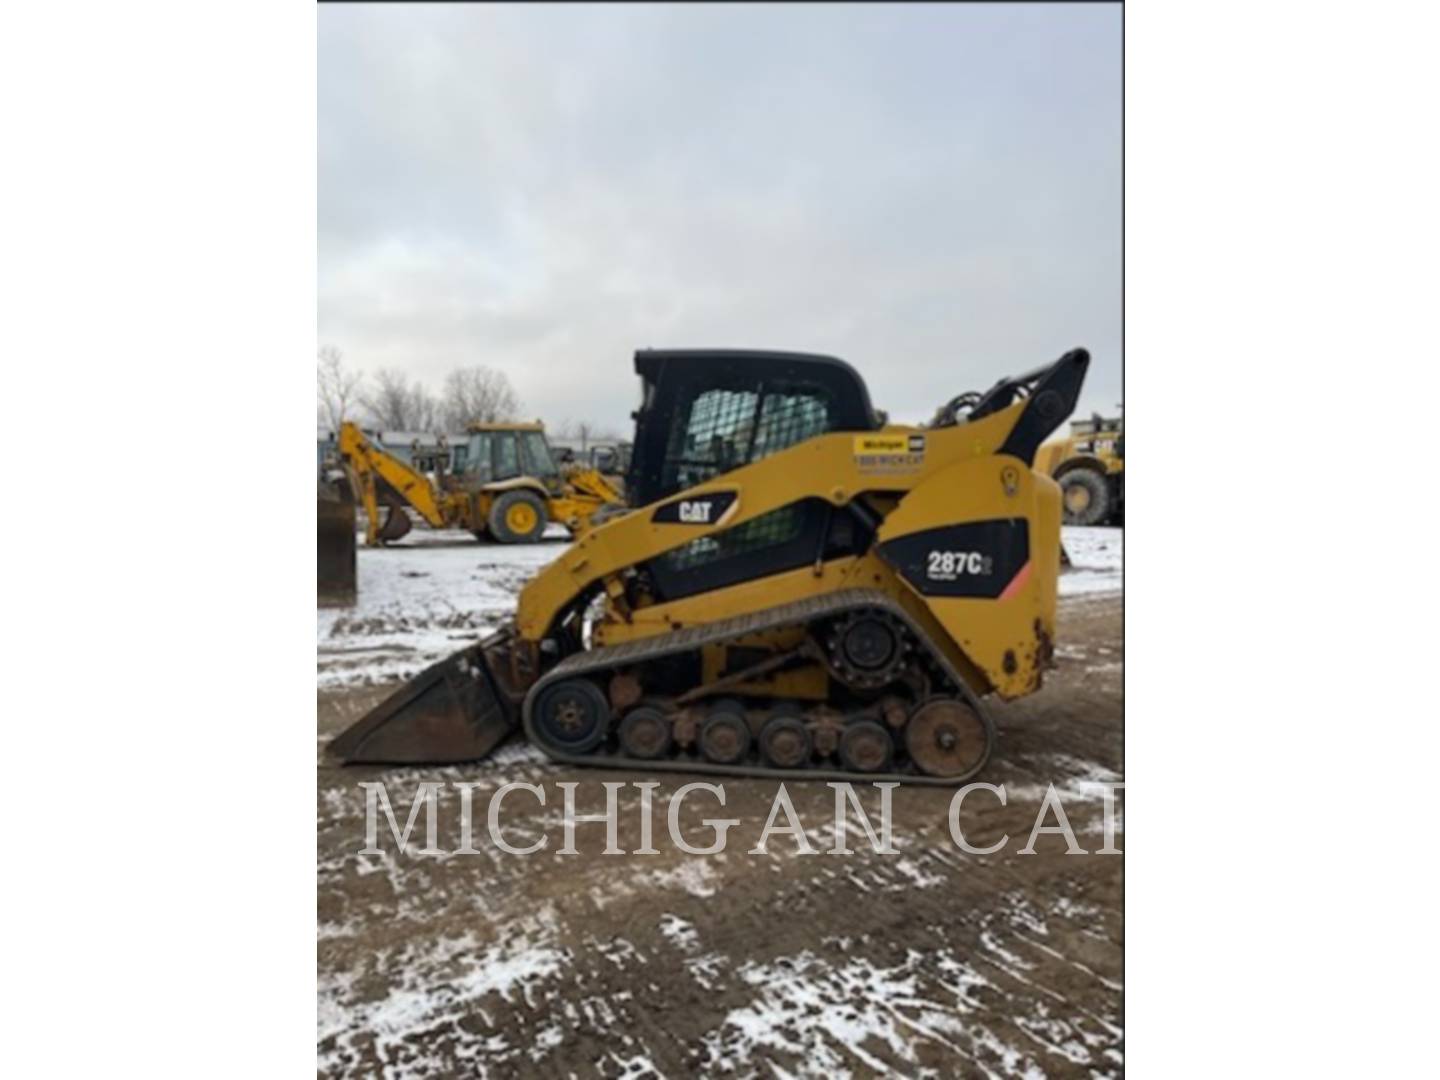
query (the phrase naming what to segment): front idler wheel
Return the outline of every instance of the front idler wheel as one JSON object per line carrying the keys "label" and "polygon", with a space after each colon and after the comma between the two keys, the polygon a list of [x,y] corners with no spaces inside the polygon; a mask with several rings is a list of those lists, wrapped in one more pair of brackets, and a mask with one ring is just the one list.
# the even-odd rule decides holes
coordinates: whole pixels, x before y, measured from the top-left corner
{"label": "front idler wheel", "polygon": [[949,779],[964,777],[978,771],[989,757],[992,736],[989,727],[976,711],[963,701],[948,699],[935,699],[920,705],[911,716],[905,735],[907,752],[917,768],[928,775]]}
{"label": "front idler wheel", "polygon": [[586,753],[598,746],[606,737],[611,717],[609,705],[604,693],[591,682],[581,679],[572,679],[555,684],[545,689],[535,703],[534,721],[537,731],[551,745],[564,752],[578,754]]}

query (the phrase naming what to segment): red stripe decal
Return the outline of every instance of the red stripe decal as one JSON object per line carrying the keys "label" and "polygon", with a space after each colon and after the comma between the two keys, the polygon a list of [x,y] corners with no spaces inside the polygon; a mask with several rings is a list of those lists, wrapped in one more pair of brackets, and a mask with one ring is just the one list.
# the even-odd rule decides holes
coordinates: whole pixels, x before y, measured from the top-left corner
{"label": "red stripe decal", "polygon": [[1032,563],[1028,560],[1016,574],[998,597],[998,601],[1003,601],[1018,593],[1027,583],[1031,573]]}

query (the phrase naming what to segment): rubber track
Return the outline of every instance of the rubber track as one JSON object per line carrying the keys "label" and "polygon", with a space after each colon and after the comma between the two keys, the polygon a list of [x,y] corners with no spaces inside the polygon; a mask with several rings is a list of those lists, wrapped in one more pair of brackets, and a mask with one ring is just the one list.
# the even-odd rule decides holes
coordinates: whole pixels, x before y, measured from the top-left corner
{"label": "rubber track", "polygon": [[[668,770],[733,776],[905,783],[934,786],[959,786],[978,773],[987,764],[995,742],[994,723],[976,695],[910,616],[889,595],[874,589],[847,589],[720,621],[694,626],[636,641],[583,651],[566,658],[532,686],[524,701],[523,724],[527,739],[555,760],[575,764],[638,770]],[[754,765],[730,766],[697,759],[654,760],[604,754],[571,754],[551,748],[533,726],[532,710],[539,694],[551,683],[688,652],[730,639],[793,625],[805,625],[858,608],[879,608],[901,620],[925,648],[981,719],[986,732],[986,751],[975,767],[962,776],[941,778],[919,773],[862,773],[839,769],[810,768],[786,770]]]}

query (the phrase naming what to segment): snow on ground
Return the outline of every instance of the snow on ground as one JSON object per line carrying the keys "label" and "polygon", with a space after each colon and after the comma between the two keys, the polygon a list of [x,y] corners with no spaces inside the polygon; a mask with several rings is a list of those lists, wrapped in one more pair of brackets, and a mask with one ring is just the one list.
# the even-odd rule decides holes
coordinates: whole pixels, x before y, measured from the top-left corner
{"label": "snow on ground", "polygon": [[[387,1077],[425,1077],[444,1071],[448,1062],[441,1044],[427,1054],[422,1035],[454,1025],[476,1013],[493,993],[503,1002],[534,1009],[536,990],[556,981],[570,961],[567,951],[555,945],[555,919],[552,909],[542,906],[533,917],[508,928],[503,941],[481,949],[472,933],[453,938],[441,937],[423,947],[408,946],[384,966],[393,979],[384,996],[360,1003],[352,999],[356,986],[364,981],[365,969],[320,974],[316,1038],[321,1045],[333,1039],[333,1049],[319,1054],[317,1064],[321,1075],[340,1075],[355,1072],[356,1040],[372,1042],[378,1055],[388,1063]],[[470,1048],[469,1054],[483,1053],[488,1063],[519,1069],[526,1057],[537,1062],[554,1043],[542,1036],[532,1048],[515,1044],[498,1034]]]}
{"label": "snow on ground", "polygon": [[1062,528],[1062,543],[1071,560],[1073,569],[1061,575],[1059,583],[1059,596],[1070,596],[1121,592],[1123,585],[1123,530],[1116,528],[1067,526]]}
{"label": "snow on ground", "polygon": [[513,611],[520,586],[565,549],[568,536],[563,528],[551,527],[544,542],[531,545],[500,545],[479,543],[467,531],[415,529],[403,542],[382,548],[357,548],[357,602],[353,607],[318,610],[317,679],[320,688],[364,685],[407,677],[485,635]]}
{"label": "snow on ground", "polygon": [[[409,677],[495,629],[513,612],[519,589],[534,573],[560,555],[567,543],[565,529],[552,525],[543,543],[531,545],[480,544],[466,531],[416,529],[401,543],[375,549],[360,546],[357,555],[357,603],[351,608],[318,611],[317,682],[321,689],[368,685]],[[1115,528],[1065,527],[1062,540],[1075,568],[1060,577],[1060,596],[1090,595],[1119,592],[1122,587],[1123,531]]]}

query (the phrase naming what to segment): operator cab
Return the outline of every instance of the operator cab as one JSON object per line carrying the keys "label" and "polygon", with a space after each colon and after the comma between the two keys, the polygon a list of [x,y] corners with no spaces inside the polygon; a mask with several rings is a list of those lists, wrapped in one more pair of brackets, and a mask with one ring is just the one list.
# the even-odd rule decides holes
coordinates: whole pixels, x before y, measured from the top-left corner
{"label": "operator cab", "polygon": [[458,465],[458,472],[465,478],[467,488],[524,476],[538,479],[548,488],[559,487],[560,473],[542,427],[538,425],[499,425],[472,429]]}
{"label": "operator cab", "polygon": [[[646,350],[635,353],[635,368],[642,378],[643,396],[636,420],[633,454],[625,485],[631,507],[644,506],[815,437],[834,431],[872,431],[882,426],[859,374],[842,360],[820,355],[744,350]],[[649,591],[657,600],[671,600],[833,558],[857,554],[869,544],[870,526],[818,499],[805,497],[719,533],[702,535],[639,566]]]}
{"label": "operator cab", "polygon": [[635,355],[635,369],[642,379],[642,405],[634,415],[636,426],[632,461],[625,479],[630,505],[640,507],[819,435],[834,431],[871,431],[881,426],[861,376],[843,360],[821,355],[750,350],[640,350]]}

